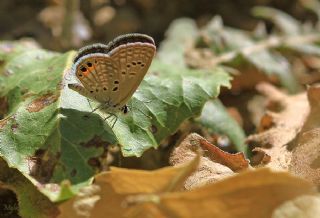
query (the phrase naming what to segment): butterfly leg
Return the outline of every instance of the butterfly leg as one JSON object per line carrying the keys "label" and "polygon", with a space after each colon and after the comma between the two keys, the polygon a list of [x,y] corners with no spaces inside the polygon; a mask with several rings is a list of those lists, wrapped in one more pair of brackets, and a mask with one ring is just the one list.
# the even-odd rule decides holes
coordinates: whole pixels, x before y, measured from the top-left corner
{"label": "butterfly leg", "polygon": [[112,129],[113,129],[118,119],[118,118],[115,114],[114,118],[115,116],[115,119],[112,125]]}
{"label": "butterfly leg", "polygon": [[108,113],[110,114],[103,120],[105,121],[110,118],[113,117],[115,118],[114,122],[113,119],[110,121],[114,123],[111,125],[111,128],[113,128],[118,119],[117,115],[112,113]]}
{"label": "butterfly leg", "polygon": [[[90,100],[87,98],[86,98],[89,106],[92,112],[94,109],[92,107]],[[84,118],[89,118],[89,117],[92,113],[91,111],[90,114],[88,114],[84,115]]]}
{"label": "butterfly leg", "polygon": [[108,116],[104,118],[104,122],[105,121],[114,115],[115,114],[109,114]]}
{"label": "butterfly leg", "polygon": [[91,110],[93,110],[93,108],[91,104],[91,102],[89,98],[86,98],[88,102],[88,104]]}
{"label": "butterfly leg", "polygon": [[92,108],[91,104],[89,99],[87,98],[89,105],[91,109],[91,112],[88,114],[84,115],[85,118],[89,118],[89,116],[90,116],[96,111],[104,105],[100,105],[95,108]]}

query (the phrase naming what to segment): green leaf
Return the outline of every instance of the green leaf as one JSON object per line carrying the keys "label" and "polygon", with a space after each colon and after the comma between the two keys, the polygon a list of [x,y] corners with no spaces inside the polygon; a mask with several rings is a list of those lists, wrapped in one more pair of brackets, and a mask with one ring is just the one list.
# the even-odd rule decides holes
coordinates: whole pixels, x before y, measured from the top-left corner
{"label": "green leaf", "polygon": [[[254,47],[257,42],[253,41],[248,34],[243,31],[231,28],[226,27],[222,29],[216,27],[216,25],[209,23],[204,30],[210,38],[211,42],[210,47],[215,53],[218,49],[220,54],[227,52],[232,51],[236,52],[235,59],[240,56],[243,59],[247,61],[265,73],[269,75],[275,75],[279,78],[282,85],[286,87],[289,91],[293,93],[297,91],[299,87],[298,83],[292,73],[290,65],[286,59],[278,53],[272,52],[266,49],[260,49],[256,51],[253,51],[249,49],[243,49],[246,48]],[[221,43],[223,40],[223,50],[221,49],[222,47]],[[217,22],[214,20],[210,22]]]}
{"label": "green leaf", "polygon": [[192,43],[198,32],[198,30],[195,21],[189,18],[181,18],[173,21],[166,32],[166,38],[161,44],[160,49],[158,49],[158,58],[165,63],[176,65],[174,66],[187,67],[184,59],[184,53],[187,47]]}
{"label": "green leaf", "polygon": [[[320,56],[320,47],[318,45],[308,44],[301,44],[295,45],[291,44],[293,45],[288,46],[288,48],[296,51],[303,54],[312,55]],[[320,37],[319,38],[320,40]]]}
{"label": "green leaf", "polygon": [[[104,148],[108,143],[116,142],[110,129],[97,114],[90,117],[90,121],[83,119],[83,113],[71,108],[65,107],[71,104],[77,104],[84,109],[87,105],[82,103],[83,98],[72,92],[62,83],[64,74],[71,66],[71,61],[75,53],[71,52],[63,54],[50,52],[37,48],[26,47],[22,49],[23,44],[3,42],[0,46],[0,56],[3,61],[3,68],[0,78],[0,90],[1,96],[5,96],[9,105],[9,111],[6,117],[1,121],[0,138],[0,154],[10,165],[15,167],[25,174],[31,174],[38,180],[44,182],[68,179],[75,183],[80,182],[92,176],[95,170],[88,162],[93,158],[97,158],[103,154]],[[30,168],[30,159],[36,159],[36,168]],[[89,106],[86,110],[90,112]],[[2,49],[7,47],[11,49]]]}
{"label": "green leaf", "polygon": [[119,142],[122,146],[123,155],[128,156],[141,156],[146,149],[153,147],[157,147],[162,140],[176,131],[184,120],[199,115],[203,106],[207,100],[215,97],[219,94],[220,86],[229,86],[230,77],[221,69],[217,69],[213,71],[190,70],[185,68],[181,68],[165,64],[157,60],[154,60],[148,75],[142,83],[132,99],[131,104],[132,112],[128,115],[124,116],[120,116],[113,130]]}
{"label": "green leaf", "polygon": [[[4,160],[0,157],[0,177],[2,196],[3,197],[4,190],[8,189],[14,192],[18,201],[17,204],[12,204],[12,202],[7,202],[3,205],[8,211],[13,210],[18,210],[20,217],[35,217],[39,218],[56,217],[59,212],[57,207],[44,195],[37,189],[39,188],[35,186],[22,174],[16,169],[10,168]],[[4,217],[10,217],[3,214],[0,214]]]}
{"label": "green leaf", "polygon": [[212,100],[207,102],[204,107],[202,111],[201,116],[196,120],[209,129],[211,132],[226,135],[233,143],[238,151],[246,153],[246,148],[245,141],[246,137],[244,132],[237,122],[232,118],[223,105],[217,98],[216,100]]}
{"label": "green leaf", "polygon": [[[121,145],[123,156],[141,156],[144,151],[152,147],[156,148],[162,140],[175,132],[184,120],[199,115],[204,103],[209,99],[217,96],[221,86],[229,86],[230,77],[221,68],[209,72],[183,69],[154,60],[151,69],[132,99],[130,103],[131,112],[126,115],[120,115],[113,129],[110,128],[111,120],[103,121],[106,116],[102,111],[91,114],[92,108],[87,99],[67,87],[67,83],[73,83],[75,79],[69,72],[75,52],[68,52],[64,54],[50,52],[39,48],[29,48],[21,49],[21,44],[12,42],[10,51],[4,50],[4,44],[0,45],[0,56],[3,61],[3,66],[0,75],[0,94],[5,97],[9,105],[8,115],[0,122],[0,154],[9,164],[26,174],[30,174],[39,181],[43,183],[70,180],[72,184],[80,183],[88,180],[100,167],[94,164],[99,162],[99,158],[104,156],[108,145],[117,143]],[[89,114],[89,118],[84,117]]]}
{"label": "green leaf", "polygon": [[[78,194],[82,188],[88,186],[92,184],[93,178],[84,181],[80,183],[74,184],[70,184],[70,182],[65,180],[60,183],[60,185],[56,184],[49,183],[41,186],[41,187],[37,188],[44,194],[53,202],[59,202],[70,199]],[[32,178],[28,178],[32,181],[35,181],[33,182],[36,186],[37,182]]]}
{"label": "green leaf", "polygon": [[291,66],[287,59],[281,55],[277,53],[270,52],[266,50],[264,50],[257,52],[248,54],[242,53],[243,57],[259,69],[266,73],[266,74],[271,75],[276,74],[279,79],[282,85],[286,88],[287,88],[290,93],[294,93],[298,91],[299,89],[299,85],[294,75],[291,71]]}
{"label": "green leaf", "polygon": [[284,34],[289,35],[296,35],[300,33],[301,33],[301,23],[289,15],[282,11],[273,8],[261,6],[256,6],[258,7],[254,7],[252,11],[253,15],[267,19],[273,22]]}

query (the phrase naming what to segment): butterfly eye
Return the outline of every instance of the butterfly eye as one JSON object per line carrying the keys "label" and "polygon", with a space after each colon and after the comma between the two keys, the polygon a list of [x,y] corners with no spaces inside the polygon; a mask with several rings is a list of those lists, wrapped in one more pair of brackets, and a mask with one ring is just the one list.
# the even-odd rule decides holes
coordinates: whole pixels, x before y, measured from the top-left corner
{"label": "butterfly eye", "polygon": [[123,113],[125,114],[128,113],[128,107],[125,105],[123,109]]}

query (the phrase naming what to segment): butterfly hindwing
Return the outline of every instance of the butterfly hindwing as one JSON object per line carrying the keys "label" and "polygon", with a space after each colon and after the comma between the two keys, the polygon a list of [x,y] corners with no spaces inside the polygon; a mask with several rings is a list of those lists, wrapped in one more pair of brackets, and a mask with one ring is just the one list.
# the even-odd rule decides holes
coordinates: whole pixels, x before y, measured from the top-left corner
{"label": "butterfly hindwing", "polygon": [[82,84],[84,88],[88,90],[90,94],[94,96],[94,99],[101,103],[105,103],[110,102],[110,97],[112,94],[112,87],[111,83],[114,78],[117,77],[117,71],[118,67],[108,55],[98,53],[93,55],[87,55],[79,59],[78,63],[76,67],[76,76]]}

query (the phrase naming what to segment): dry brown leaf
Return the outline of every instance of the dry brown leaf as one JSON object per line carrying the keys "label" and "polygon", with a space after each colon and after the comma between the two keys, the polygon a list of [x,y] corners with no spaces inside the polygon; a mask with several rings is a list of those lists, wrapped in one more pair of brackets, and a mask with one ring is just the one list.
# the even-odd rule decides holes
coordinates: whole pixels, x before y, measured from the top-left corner
{"label": "dry brown leaf", "polygon": [[113,7],[109,6],[105,6],[96,11],[94,15],[94,24],[97,26],[101,26],[107,23],[114,18],[116,14],[116,10]]}
{"label": "dry brown leaf", "polygon": [[[311,184],[304,180],[293,176],[284,172],[273,172],[265,168],[252,171],[244,172],[230,178],[189,191],[184,192],[166,193],[158,196],[158,199],[154,196],[152,200],[167,217],[181,217],[185,218],[194,217],[208,217],[231,218],[235,217],[240,218],[252,217],[267,218],[271,217],[273,210],[283,203],[287,201],[303,195],[311,195],[316,193],[316,189]],[[147,209],[144,214],[148,213]]]}
{"label": "dry brown leaf", "polygon": [[265,110],[266,98],[260,95],[254,95],[249,101],[248,99],[247,108],[247,109],[249,113],[250,120],[255,127],[257,127],[260,125],[261,117],[265,114]]}
{"label": "dry brown leaf", "polygon": [[200,163],[198,169],[186,180],[185,184],[185,188],[189,190],[194,188],[205,184],[214,182],[235,174],[235,171],[237,171],[248,168],[249,164],[242,153],[232,154],[223,151],[217,147],[211,144],[205,139],[197,134],[193,133],[186,137],[182,143],[174,149],[170,157],[170,164],[175,165],[185,163],[193,159],[197,154],[193,151],[200,149],[204,151],[204,156],[201,157]]}
{"label": "dry brown leaf", "polygon": [[316,196],[304,195],[305,196],[300,196],[294,199],[284,203],[277,208],[274,212],[272,216],[272,218],[319,218],[320,216],[320,196]]}
{"label": "dry brown leaf", "polygon": [[318,82],[320,82],[320,72],[319,74],[320,66],[320,61],[318,56],[307,55],[303,55],[295,58],[292,60],[292,64],[293,68],[292,72],[294,72],[295,76],[301,84],[314,84]]}
{"label": "dry brown leaf", "polygon": [[[82,191],[77,197],[62,204],[59,208],[61,213],[60,218],[79,217],[92,217],[96,218],[109,217],[126,217],[129,213],[131,217],[140,211],[149,210],[148,216],[153,217],[161,217],[158,209],[153,212],[154,205],[147,204],[132,206],[134,207],[125,207],[127,198],[131,195],[142,194],[153,194],[171,191],[177,189],[181,189],[182,183],[192,172],[195,169],[199,162],[199,154],[198,157],[193,159],[191,162],[186,165],[175,167],[166,167],[159,170],[152,171],[148,171],[117,168],[113,167],[111,171],[99,174],[95,177],[95,181],[93,185],[82,190]],[[149,199],[142,199],[145,201]]]}
{"label": "dry brown leaf", "polygon": [[244,64],[241,66],[234,66],[242,73],[235,76],[234,77],[231,83],[232,85],[231,91],[234,92],[240,92],[246,90],[254,90],[256,84],[263,82],[263,81],[273,83],[275,84],[279,83],[277,79],[277,78],[270,76],[267,75],[261,71],[255,68],[254,66]]}
{"label": "dry brown leaf", "polygon": [[288,170],[292,154],[290,150],[289,143],[293,141],[297,134],[301,129],[309,112],[309,107],[306,95],[305,93],[291,96],[285,94],[269,84],[264,83],[257,86],[258,90],[268,98],[269,102],[267,114],[262,118],[259,129],[261,132],[248,137],[247,142],[251,145],[260,147],[253,150],[256,153],[253,158],[253,164],[258,165],[266,165],[274,169],[281,170]]}
{"label": "dry brown leaf", "polygon": [[289,170],[295,174],[304,178],[312,182],[317,185],[320,185],[320,86],[312,86],[307,90],[308,95],[308,99],[310,104],[311,110],[309,115],[302,129],[297,138],[295,146],[292,152],[292,158]]}

